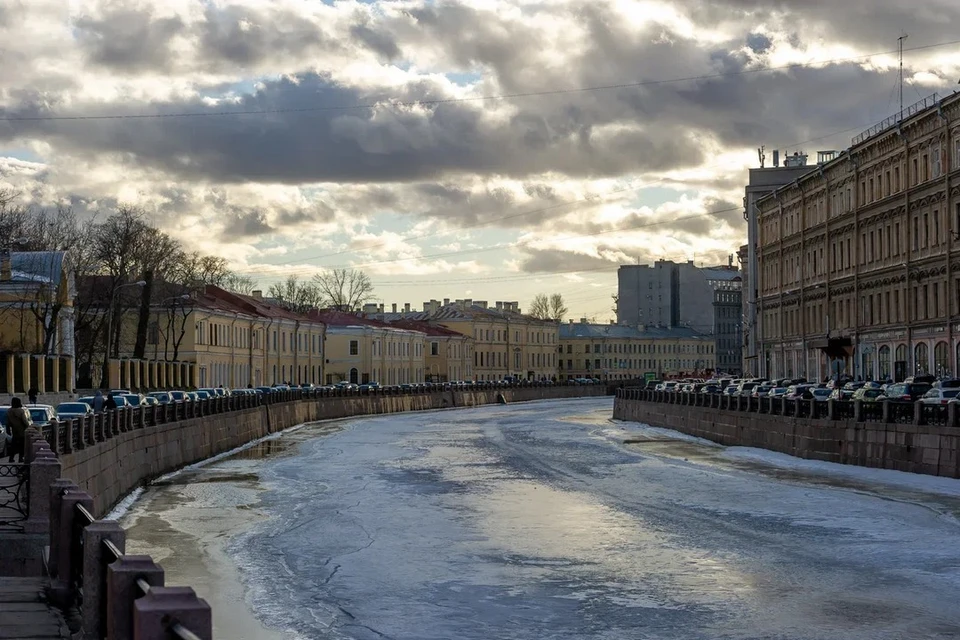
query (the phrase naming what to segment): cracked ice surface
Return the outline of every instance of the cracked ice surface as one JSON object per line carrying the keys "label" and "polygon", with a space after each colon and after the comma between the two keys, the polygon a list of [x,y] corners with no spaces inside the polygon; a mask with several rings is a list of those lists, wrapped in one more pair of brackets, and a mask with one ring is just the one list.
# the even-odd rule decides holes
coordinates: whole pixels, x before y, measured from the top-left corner
{"label": "cracked ice surface", "polygon": [[[620,427],[610,421],[611,399],[589,399],[366,418],[347,422],[342,432],[302,443],[295,454],[262,462],[261,480],[268,489],[259,507],[271,517],[235,539],[229,550],[240,566],[257,614],[270,626],[296,630],[303,638],[439,640],[474,639],[711,639],[869,640],[960,637],[960,609],[955,605],[960,579],[960,528],[949,510],[928,507],[937,497],[925,494],[914,501],[887,498],[881,484],[874,491],[780,478],[729,464],[708,450],[700,460],[686,452],[673,456],[622,447]],[[682,446],[708,448],[688,441]]]}

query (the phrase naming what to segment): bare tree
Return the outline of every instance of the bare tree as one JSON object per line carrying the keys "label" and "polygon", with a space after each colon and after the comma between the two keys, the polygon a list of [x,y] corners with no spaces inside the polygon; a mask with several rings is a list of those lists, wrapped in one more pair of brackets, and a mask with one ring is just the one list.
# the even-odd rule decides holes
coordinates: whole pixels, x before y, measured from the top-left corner
{"label": "bare tree", "polygon": [[545,294],[536,294],[532,302],[528,311],[529,315],[535,318],[545,320],[550,319],[550,298]]}
{"label": "bare tree", "polygon": [[369,277],[363,271],[350,269],[332,269],[314,275],[313,280],[323,298],[329,302],[331,308],[341,311],[353,311],[358,309],[373,297],[373,285]]}
{"label": "bare tree", "polygon": [[229,291],[244,295],[250,295],[253,291],[257,289],[258,285],[257,281],[251,277],[235,273],[230,273],[219,286]]}
{"label": "bare tree", "polygon": [[562,321],[569,310],[565,304],[562,294],[558,293],[555,293],[550,296],[549,305],[549,318],[558,322]]}
{"label": "bare tree", "polygon": [[324,299],[319,288],[311,282],[301,281],[298,276],[293,275],[281,282],[272,284],[268,290],[267,295],[283,307],[296,312],[304,312],[310,309],[319,307],[323,305]]}

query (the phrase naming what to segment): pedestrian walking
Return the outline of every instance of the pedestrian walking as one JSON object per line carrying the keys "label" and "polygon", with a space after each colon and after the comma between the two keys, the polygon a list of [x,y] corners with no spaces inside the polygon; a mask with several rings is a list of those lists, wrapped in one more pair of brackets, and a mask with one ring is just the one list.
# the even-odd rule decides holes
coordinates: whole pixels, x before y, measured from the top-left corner
{"label": "pedestrian walking", "polygon": [[109,393],[104,403],[104,410],[114,410],[118,408],[118,406],[113,393]]}
{"label": "pedestrian walking", "polygon": [[28,390],[28,396],[30,404],[37,404],[38,396],[40,391],[34,386]]}
{"label": "pedestrian walking", "polygon": [[25,432],[30,423],[28,415],[22,405],[22,401],[18,398],[14,397],[11,401],[11,407],[6,413],[7,427],[10,431],[12,438],[9,444],[9,463],[13,463],[16,456],[19,456],[19,462],[22,463],[24,456]]}
{"label": "pedestrian walking", "polygon": [[102,391],[97,390],[93,399],[92,406],[93,410],[98,413],[103,411],[104,407],[105,400],[103,396]]}

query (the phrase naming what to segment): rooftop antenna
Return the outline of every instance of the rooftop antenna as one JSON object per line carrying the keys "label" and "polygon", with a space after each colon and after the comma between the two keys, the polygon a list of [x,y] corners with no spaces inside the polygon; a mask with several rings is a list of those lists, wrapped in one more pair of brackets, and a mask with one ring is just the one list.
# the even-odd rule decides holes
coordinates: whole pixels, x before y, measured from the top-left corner
{"label": "rooftop antenna", "polygon": [[902,121],[903,117],[903,42],[908,36],[904,31],[898,39],[899,49],[899,100],[900,104],[899,121]]}

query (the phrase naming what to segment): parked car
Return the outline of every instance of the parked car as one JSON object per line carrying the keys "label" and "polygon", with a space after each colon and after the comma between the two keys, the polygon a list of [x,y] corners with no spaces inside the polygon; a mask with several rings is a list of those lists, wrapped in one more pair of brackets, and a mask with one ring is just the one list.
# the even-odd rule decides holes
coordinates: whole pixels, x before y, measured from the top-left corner
{"label": "parked car", "polygon": [[78,419],[94,413],[92,407],[86,403],[77,401],[78,402],[68,402],[60,403],[55,409],[58,419],[64,420],[69,419]]}
{"label": "parked car", "polygon": [[777,386],[769,390],[767,396],[771,398],[775,398],[784,397],[787,391],[788,387],[784,386]]}
{"label": "parked car", "polygon": [[189,395],[188,397],[187,392],[179,390],[175,390],[168,392],[173,402],[189,402],[190,400]]}
{"label": "parked car", "polygon": [[815,387],[811,384],[798,384],[794,385],[790,385],[787,389],[783,397],[788,400],[798,399],[805,400],[813,399],[813,395],[812,391]]}
{"label": "parked car", "polygon": [[933,388],[924,393],[920,400],[921,403],[931,405],[946,405],[952,400],[958,397],[960,393],[960,388],[949,388],[947,389]]}
{"label": "parked car", "polygon": [[935,382],[934,385],[935,388],[950,389],[960,388],[960,378],[955,378],[951,379],[946,379]]}
{"label": "parked car", "polygon": [[711,395],[720,394],[722,390],[719,384],[706,384],[701,388],[700,393],[705,394],[713,394]]}
{"label": "parked car", "polygon": [[187,398],[188,396],[189,401],[194,402],[196,402],[200,400],[199,395],[195,392],[186,392]]}
{"label": "parked car", "polygon": [[732,384],[723,389],[723,395],[730,396],[736,396],[738,391],[738,387]]}
{"label": "parked car", "polygon": [[163,392],[152,392],[147,394],[147,398],[152,398],[159,404],[166,404],[176,402],[170,392]]}
{"label": "parked car", "polygon": [[160,404],[158,399],[149,395],[145,395],[143,399],[146,406],[154,406]]}
{"label": "parked car", "polygon": [[767,396],[772,389],[776,388],[775,384],[771,382],[764,382],[754,387],[752,395],[758,398]]}
{"label": "parked car", "polygon": [[748,381],[740,384],[735,394],[733,395],[745,396],[749,397],[752,393],[755,388],[760,384],[756,382]]}
{"label": "parked car", "polygon": [[147,405],[145,397],[141,394],[135,394],[129,393],[122,396],[127,402],[130,407],[143,406]]}
{"label": "parked car", "polygon": [[820,402],[826,402],[829,398],[832,393],[830,389],[823,387],[817,387],[810,390],[814,400]]}
{"label": "parked car", "polygon": [[876,402],[883,394],[882,389],[870,386],[864,386],[854,392],[852,398],[854,401],[869,402]]}
{"label": "parked car", "polygon": [[29,414],[33,424],[37,426],[41,426],[49,424],[51,420],[57,417],[57,413],[53,406],[42,404],[27,404],[23,407]]}
{"label": "parked car", "polygon": [[917,400],[933,387],[931,382],[902,382],[892,384],[888,386],[884,393],[879,399],[886,399],[912,402]]}

